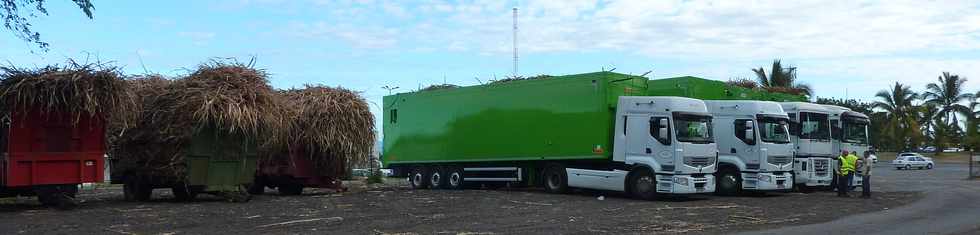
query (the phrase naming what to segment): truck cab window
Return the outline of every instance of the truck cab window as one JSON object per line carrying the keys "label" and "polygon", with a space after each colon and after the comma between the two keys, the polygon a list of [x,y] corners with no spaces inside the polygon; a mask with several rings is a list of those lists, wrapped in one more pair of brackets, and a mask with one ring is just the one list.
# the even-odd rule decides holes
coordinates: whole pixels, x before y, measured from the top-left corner
{"label": "truck cab window", "polygon": [[[652,117],[650,120],[650,136],[654,138],[659,142],[664,145],[670,145],[671,141],[669,133],[670,133],[670,128],[669,119],[666,117]],[[661,138],[660,133],[662,132],[667,133],[666,138]],[[660,125],[663,123],[667,123],[667,125]],[[669,120],[667,121],[661,121],[663,120]]]}
{"label": "truck cab window", "polygon": [[835,140],[840,140],[842,137],[842,129],[840,120],[832,120],[831,123],[831,138]]}
{"label": "truck cab window", "polygon": [[789,143],[789,136],[787,132],[789,120],[782,118],[764,117],[766,118],[759,118],[759,130],[760,138],[763,142],[772,143]]}
{"label": "truck cab window", "polygon": [[689,114],[678,114],[674,113],[674,123],[677,139],[678,141],[696,143],[714,143],[713,139],[711,125],[712,116]]}
{"label": "truck cab window", "polygon": [[843,125],[843,142],[861,144],[868,144],[868,140],[867,129],[868,123],[867,119],[844,119],[842,123]]}
{"label": "truck cab window", "polygon": [[830,128],[827,114],[816,113],[800,112],[800,133],[799,137],[802,139],[830,140]]}
{"label": "truck cab window", "polygon": [[747,139],[745,134],[745,130],[749,128],[748,123],[751,120],[747,119],[738,119],[734,121],[735,128],[734,129],[735,136],[739,139],[744,143],[748,145],[755,145],[755,141]]}

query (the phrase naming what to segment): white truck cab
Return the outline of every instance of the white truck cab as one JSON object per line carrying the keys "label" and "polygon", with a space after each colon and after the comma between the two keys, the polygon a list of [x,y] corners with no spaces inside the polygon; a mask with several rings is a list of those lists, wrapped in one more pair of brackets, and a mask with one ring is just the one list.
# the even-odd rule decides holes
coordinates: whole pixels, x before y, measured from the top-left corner
{"label": "white truck cab", "polygon": [[811,187],[826,187],[831,185],[834,173],[831,160],[836,156],[832,151],[829,115],[829,111],[821,105],[803,102],[782,102],[781,106],[792,122],[790,129],[791,141],[795,146],[794,161],[794,180],[798,187],[805,190]]}
{"label": "white truck cab", "polygon": [[622,167],[615,167],[611,170],[595,169],[586,169],[571,167],[566,168],[568,186],[573,187],[620,191],[625,191],[641,198],[649,198],[658,193],[675,194],[712,193],[715,189],[715,180],[713,176],[717,168],[717,160],[718,154],[712,130],[712,116],[708,113],[704,102],[696,99],[677,97],[621,96],[618,100],[616,115],[612,165]]}
{"label": "white truck cab", "polygon": [[719,170],[714,174],[718,182],[716,190],[719,194],[728,195],[736,195],[743,190],[766,191],[784,191],[793,189],[793,146],[788,132],[789,120],[788,116],[779,103],[768,101],[754,101],[741,100],[737,101],[705,101],[709,112],[713,117],[713,125],[719,153]]}
{"label": "white truck cab", "polygon": [[[864,153],[869,150],[869,141],[868,128],[870,121],[868,116],[845,107],[830,105],[824,105],[830,113],[829,117],[831,124],[832,147],[833,151],[839,155],[843,151],[853,152],[858,158],[862,158]],[[863,183],[860,170],[852,180],[852,186],[859,186]],[[835,157],[831,165],[835,168],[840,164]]]}

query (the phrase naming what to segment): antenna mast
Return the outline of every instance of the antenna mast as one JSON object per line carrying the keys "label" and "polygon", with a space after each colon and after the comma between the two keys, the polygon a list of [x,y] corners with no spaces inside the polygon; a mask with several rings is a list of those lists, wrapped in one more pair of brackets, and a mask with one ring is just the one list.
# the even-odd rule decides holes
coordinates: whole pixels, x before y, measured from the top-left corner
{"label": "antenna mast", "polygon": [[517,78],[518,74],[518,56],[517,37],[518,29],[517,22],[518,12],[518,8],[514,6],[513,11],[513,72],[512,76]]}

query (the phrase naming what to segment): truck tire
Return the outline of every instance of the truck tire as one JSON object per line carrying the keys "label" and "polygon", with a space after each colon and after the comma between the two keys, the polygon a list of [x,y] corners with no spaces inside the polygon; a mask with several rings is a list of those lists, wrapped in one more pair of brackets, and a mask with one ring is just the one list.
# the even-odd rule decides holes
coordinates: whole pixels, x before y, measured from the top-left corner
{"label": "truck tire", "polygon": [[304,185],[297,183],[286,183],[288,184],[283,184],[277,187],[277,191],[278,190],[280,195],[285,195],[292,196],[301,195],[303,191],[304,187]]}
{"label": "truck tire", "polygon": [[72,197],[70,197],[67,193],[55,191],[47,191],[38,194],[38,200],[42,205],[47,206],[53,207],[60,210],[67,210],[75,208],[78,205],[76,200]]}
{"label": "truck tire", "polygon": [[425,189],[429,187],[428,182],[428,177],[427,173],[426,168],[422,167],[418,167],[412,169],[409,174],[409,178],[410,184],[413,189]]}
{"label": "truck tire", "polygon": [[186,185],[182,184],[181,184],[171,188],[172,192],[174,196],[174,200],[178,202],[189,202],[193,201],[196,197],[197,192],[194,192],[191,188]]}
{"label": "truck tire", "polygon": [[248,185],[248,190],[247,188],[248,193],[252,194],[253,195],[260,195],[264,194],[266,186],[265,178],[261,177],[257,177],[259,176],[255,177],[252,184]]}
{"label": "truck tire", "polygon": [[428,182],[431,189],[436,189],[447,188],[446,183],[445,170],[440,167],[436,167],[432,169],[428,175]]}
{"label": "truck tire", "polygon": [[568,191],[567,176],[565,168],[563,166],[556,164],[548,166],[543,172],[542,177],[543,181],[544,180],[543,184],[546,191],[550,193],[567,193]]}
{"label": "truck tire", "polygon": [[737,195],[741,193],[742,185],[742,180],[738,172],[729,168],[725,168],[725,169],[717,173],[716,177],[717,181],[716,195],[731,196]]}
{"label": "truck tire", "polygon": [[152,193],[152,187],[138,179],[134,177],[128,177],[124,185],[124,199],[128,201],[149,201],[151,197]]}
{"label": "truck tire", "polygon": [[635,198],[643,200],[652,200],[656,198],[657,192],[657,184],[655,175],[651,171],[647,169],[640,169],[632,174],[629,178],[629,193]]}
{"label": "truck tire", "polygon": [[458,167],[452,167],[448,171],[446,182],[446,189],[458,190],[464,188],[464,181],[463,172],[462,168]]}

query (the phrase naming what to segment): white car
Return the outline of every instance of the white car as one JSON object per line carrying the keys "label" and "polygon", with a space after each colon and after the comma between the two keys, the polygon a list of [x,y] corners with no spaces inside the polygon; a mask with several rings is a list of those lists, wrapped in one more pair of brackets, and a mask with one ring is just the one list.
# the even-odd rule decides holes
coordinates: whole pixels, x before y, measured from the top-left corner
{"label": "white car", "polygon": [[902,169],[911,170],[912,168],[925,169],[931,169],[934,167],[934,163],[932,160],[922,156],[916,153],[903,153],[898,156],[890,164],[897,169]]}

